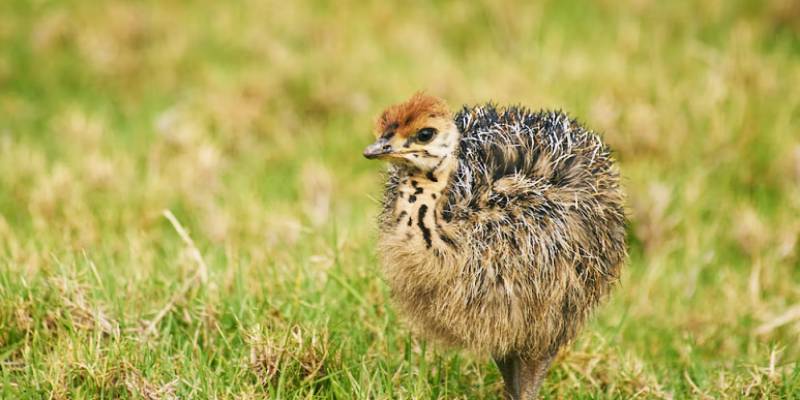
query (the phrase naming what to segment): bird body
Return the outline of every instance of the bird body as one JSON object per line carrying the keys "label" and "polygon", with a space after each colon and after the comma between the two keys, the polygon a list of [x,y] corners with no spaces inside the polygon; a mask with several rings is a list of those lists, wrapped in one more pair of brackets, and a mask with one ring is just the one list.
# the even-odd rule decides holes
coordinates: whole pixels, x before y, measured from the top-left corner
{"label": "bird body", "polygon": [[624,198],[610,153],[599,137],[559,111],[532,112],[522,107],[500,107],[490,104],[464,108],[452,117],[441,100],[420,94],[385,111],[378,124],[378,141],[364,153],[371,158],[387,158],[392,162],[388,171],[380,216],[379,255],[394,302],[418,334],[445,344],[493,355],[503,374],[510,398],[533,397],[557,350],[574,338],[582,324],[618,280],[626,256]]}

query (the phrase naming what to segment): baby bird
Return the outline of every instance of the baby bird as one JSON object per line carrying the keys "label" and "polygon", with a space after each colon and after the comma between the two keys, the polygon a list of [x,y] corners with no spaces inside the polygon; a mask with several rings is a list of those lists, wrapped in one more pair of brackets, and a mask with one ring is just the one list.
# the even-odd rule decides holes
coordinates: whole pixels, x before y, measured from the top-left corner
{"label": "baby bird", "polygon": [[492,356],[504,379],[507,399],[535,399],[541,383],[559,349],[574,338],[587,317],[617,282],[626,256],[624,197],[610,151],[598,137],[561,112],[545,111],[533,112],[521,107],[498,107],[492,104],[463,108],[453,116],[442,99],[418,93],[403,103],[387,108],[377,121],[376,141],[363,151],[366,158],[390,161],[380,219],[378,252],[395,305],[416,332],[429,339]]}

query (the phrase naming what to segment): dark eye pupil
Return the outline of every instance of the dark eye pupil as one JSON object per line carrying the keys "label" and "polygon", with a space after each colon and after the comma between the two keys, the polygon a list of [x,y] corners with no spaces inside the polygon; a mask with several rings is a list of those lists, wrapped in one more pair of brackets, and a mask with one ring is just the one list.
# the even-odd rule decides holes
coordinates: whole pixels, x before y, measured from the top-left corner
{"label": "dark eye pupil", "polygon": [[418,141],[422,142],[426,142],[432,139],[434,135],[437,132],[432,128],[424,128],[418,132],[417,137]]}

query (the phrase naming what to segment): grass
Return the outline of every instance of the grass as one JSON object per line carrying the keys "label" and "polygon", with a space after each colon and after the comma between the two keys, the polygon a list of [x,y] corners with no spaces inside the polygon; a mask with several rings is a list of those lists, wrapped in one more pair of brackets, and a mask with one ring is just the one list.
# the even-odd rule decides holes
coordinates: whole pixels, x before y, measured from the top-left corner
{"label": "grass", "polygon": [[433,348],[411,337],[391,306],[374,254],[381,165],[361,159],[373,119],[382,108],[423,87],[455,104],[487,101],[564,109],[600,132],[616,151],[629,195],[631,256],[621,286],[573,344],[562,352],[543,389],[545,398],[800,398],[800,112],[800,8],[791,0],[496,2],[280,2],[8,0],[0,2],[0,398],[496,398],[502,387],[498,373],[486,357]]}

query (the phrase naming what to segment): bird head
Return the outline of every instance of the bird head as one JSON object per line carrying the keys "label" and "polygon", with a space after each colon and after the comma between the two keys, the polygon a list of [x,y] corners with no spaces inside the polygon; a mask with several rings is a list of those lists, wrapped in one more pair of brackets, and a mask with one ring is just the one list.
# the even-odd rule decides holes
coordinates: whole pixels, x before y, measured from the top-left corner
{"label": "bird head", "polygon": [[442,99],[418,92],[405,102],[391,106],[385,110],[377,121],[375,133],[376,141],[364,150],[364,156],[369,159],[382,159],[401,166],[411,167],[427,173],[441,165],[443,160],[453,155],[459,140],[460,135],[447,105]]}

